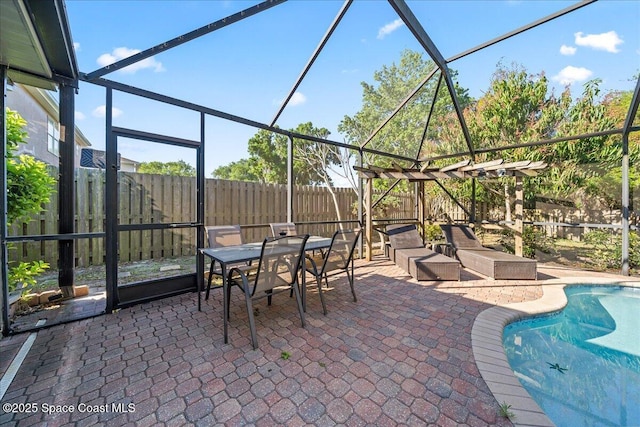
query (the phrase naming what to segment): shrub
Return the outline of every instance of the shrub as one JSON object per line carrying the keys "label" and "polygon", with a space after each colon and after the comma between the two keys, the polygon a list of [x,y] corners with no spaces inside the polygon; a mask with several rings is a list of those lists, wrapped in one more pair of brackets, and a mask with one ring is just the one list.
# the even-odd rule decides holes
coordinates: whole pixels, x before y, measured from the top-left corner
{"label": "shrub", "polygon": [[[545,232],[534,226],[525,226],[523,230],[523,256],[527,258],[535,258],[536,250],[546,253],[551,253],[555,251],[553,239],[547,236]],[[500,244],[505,248],[506,252],[515,253],[515,244],[514,231],[509,229],[503,231],[500,240]]]}
{"label": "shrub", "polygon": [[21,262],[16,266],[10,268],[8,277],[9,291],[11,292],[15,290],[20,289],[27,291],[29,286],[33,286],[37,284],[36,277],[45,271],[49,268],[49,264],[43,261],[34,261],[30,263]]}
{"label": "shrub", "polygon": [[433,241],[442,240],[443,236],[442,231],[439,225],[435,224],[424,224],[424,237],[426,241]]}
{"label": "shrub", "polygon": [[[39,212],[43,204],[48,202],[52,193],[56,181],[47,171],[46,164],[27,155],[16,156],[15,152],[20,144],[26,142],[27,133],[24,129],[27,123],[18,113],[6,108],[7,138],[6,166],[7,170],[7,218],[9,224],[17,222],[28,222],[33,214]],[[9,268],[8,285],[9,290],[21,289],[36,283],[35,277],[49,268],[49,264],[43,261],[35,261],[31,263],[22,262],[18,265]]]}
{"label": "shrub", "polygon": [[[622,264],[622,237],[620,234],[611,232],[606,230],[592,230],[584,236],[584,242],[594,247],[591,256],[593,262],[602,268],[621,268]],[[629,236],[629,268],[640,268],[640,236],[632,231]]]}

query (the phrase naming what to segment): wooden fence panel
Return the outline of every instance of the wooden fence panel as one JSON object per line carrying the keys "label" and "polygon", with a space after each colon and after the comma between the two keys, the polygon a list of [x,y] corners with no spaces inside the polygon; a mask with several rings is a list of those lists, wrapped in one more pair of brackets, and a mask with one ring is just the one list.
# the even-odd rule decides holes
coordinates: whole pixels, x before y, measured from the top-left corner
{"label": "wooden fence panel", "polygon": [[[102,170],[94,169],[85,169],[88,171],[87,175],[88,183],[90,218],[88,232],[100,232],[104,231],[105,221],[104,215],[105,210],[105,175]],[[104,263],[105,255],[105,238],[98,238],[96,239],[89,239],[90,245],[90,255],[87,261],[88,265],[100,265]]]}
{"label": "wooden fence panel", "polygon": [[[286,221],[287,191],[286,185],[207,179],[205,191],[205,225],[226,224],[260,225],[264,227],[243,229],[246,241],[259,241],[269,234],[268,223]],[[196,220],[195,178],[119,172],[118,176],[119,188],[118,224],[175,223],[191,222]],[[146,259],[159,259],[195,254],[195,234],[193,228],[145,231],[119,232],[119,262],[127,262]],[[94,169],[78,169],[76,176],[76,231],[81,232],[104,232],[105,215],[105,171]],[[333,198],[326,187],[296,186],[294,200],[294,222],[333,221],[337,219]],[[29,223],[22,227],[15,226],[11,228],[10,235],[45,234],[57,234],[58,197],[54,196],[46,208]],[[16,244],[10,255],[10,260],[45,260],[53,266],[57,265],[57,242],[28,242]],[[76,265],[80,267],[104,264],[104,238],[78,239],[76,246]],[[357,200],[356,193],[349,189],[334,189],[343,220],[357,219],[352,207]],[[330,236],[338,226],[333,224],[300,225],[300,232]],[[400,202],[396,212],[398,217],[411,216],[413,196],[398,196]]]}
{"label": "wooden fence panel", "polygon": [[[88,169],[78,169],[76,176],[76,215],[75,230],[80,233],[89,232],[91,215],[90,194],[89,187],[90,183],[88,175]],[[89,258],[91,254],[90,247],[90,239],[80,239],[75,241],[75,248],[76,266],[83,266],[89,265]]]}

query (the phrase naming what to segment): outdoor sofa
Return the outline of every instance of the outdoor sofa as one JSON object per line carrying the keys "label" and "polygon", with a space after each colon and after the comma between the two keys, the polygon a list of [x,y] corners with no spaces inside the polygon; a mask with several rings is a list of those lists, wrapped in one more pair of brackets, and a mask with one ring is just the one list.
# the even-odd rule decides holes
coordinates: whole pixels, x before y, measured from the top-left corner
{"label": "outdoor sofa", "polygon": [[463,267],[477,272],[497,280],[504,279],[537,280],[537,264],[535,260],[525,258],[484,247],[469,226],[463,225],[447,225],[440,225],[447,242],[453,250],[454,256],[459,260]]}
{"label": "outdoor sofa", "polygon": [[415,225],[407,224],[395,224],[386,226],[386,232],[389,238],[390,243],[389,256],[397,265],[407,272],[414,278],[419,281],[428,280],[437,280],[460,281],[460,263],[456,260],[435,252],[425,247],[421,237]]}

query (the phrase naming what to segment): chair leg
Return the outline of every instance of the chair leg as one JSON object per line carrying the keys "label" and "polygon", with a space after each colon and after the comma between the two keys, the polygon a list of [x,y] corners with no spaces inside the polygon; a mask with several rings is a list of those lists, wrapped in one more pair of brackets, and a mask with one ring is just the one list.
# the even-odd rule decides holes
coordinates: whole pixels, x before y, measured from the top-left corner
{"label": "chair leg", "polygon": [[320,298],[323,310],[323,314],[327,316],[327,311],[325,302],[322,289],[322,276],[317,274],[316,279],[316,280],[318,291]]}
{"label": "chair leg", "polygon": [[[227,295],[225,296],[227,305],[227,307],[230,307],[231,291],[231,289],[233,285],[230,282],[227,287]],[[230,310],[228,310],[227,315],[227,319],[231,318],[230,317]]]}
{"label": "chair leg", "polygon": [[295,294],[298,308],[301,320],[302,327],[304,328],[305,326],[305,319],[302,302],[301,294],[297,282],[292,285],[293,290]]}
{"label": "chair leg", "polygon": [[251,337],[253,348],[255,351],[258,347],[258,343],[257,339],[256,328],[253,311],[252,306],[252,302],[250,294],[247,286],[245,286],[245,299],[247,311],[249,322]]}
{"label": "chair leg", "polygon": [[354,302],[357,302],[357,299],[354,287],[354,263],[352,258],[351,263],[351,271],[349,275],[348,267],[350,266],[347,266],[347,274],[352,293],[354,300]]}
{"label": "chair leg", "polygon": [[348,269],[346,272],[350,286],[353,297],[354,302],[357,302],[357,299],[354,287],[354,283],[353,272],[350,273]]}

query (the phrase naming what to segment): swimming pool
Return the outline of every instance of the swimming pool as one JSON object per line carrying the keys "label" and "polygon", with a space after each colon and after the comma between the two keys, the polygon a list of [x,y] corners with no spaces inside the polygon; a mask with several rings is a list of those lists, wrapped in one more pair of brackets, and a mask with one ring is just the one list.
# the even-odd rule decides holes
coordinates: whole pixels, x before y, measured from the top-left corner
{"label": "swimming pool", "polygon": [[640,289],[627,287],[595,286],[572,286],[564,288],[568,301],[567,306],[558,313],[515,322],[504,328],[503,343],[510,365],[519,381],[554,423],[559,426],[640,426]]}

